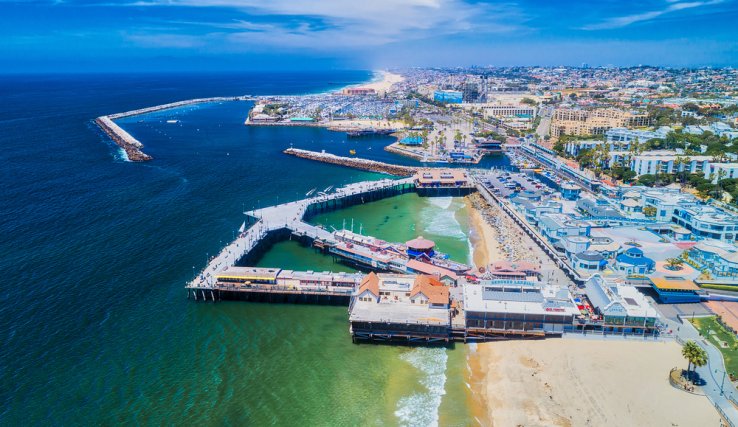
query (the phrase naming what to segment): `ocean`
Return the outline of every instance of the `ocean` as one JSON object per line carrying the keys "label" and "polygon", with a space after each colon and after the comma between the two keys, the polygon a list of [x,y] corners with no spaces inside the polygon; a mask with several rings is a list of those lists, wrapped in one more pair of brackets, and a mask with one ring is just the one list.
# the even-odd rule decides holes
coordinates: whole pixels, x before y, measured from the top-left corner
{"label": "ocean", "polygon": [[[126,163],[121,151],[91,122],[97,116],[191,98],[248,94],[300,94],[325,91],[372,78],[366,71],[334,71],[319,73],[287,73],[6,76],[0,82],[0,269],[3,273],[0,312],[0,425],[137,423],[141,424],[358,425],[468,425],[470,415],[461,399],[465,396],[463,347],[425,349],[350,343],[345,307],[258,304],[241,302],[197,303],[186,300],[183,286],[233,234],[243,220],[242,210],[300,198],[309,190],[382,176],[294,158],[280,152],[290,146],[346,154],[352,148],[364,157],[401,163],[413,161],[381,150],[391,139],[382,137],[347,140],[345,135],[315,128],[258,128],[242,126],[250,103],[230,102],[196,105],[121,120],[119,124],[144,143],[152,163]],[[436,239],[444,252],[468,259],[468,228],[459,199],[425,199],[407,195],[346,213],[362,222],[365,231],[390,240],[420,232]],[[348,268],[290,242],[278,243],[259,263],[318,270]],[[385,207],[411,216],[420,229],[412,230],[402,218],[385,223],[375,218]],[[335,212],[314,220],[334,223],[346,215]]]}

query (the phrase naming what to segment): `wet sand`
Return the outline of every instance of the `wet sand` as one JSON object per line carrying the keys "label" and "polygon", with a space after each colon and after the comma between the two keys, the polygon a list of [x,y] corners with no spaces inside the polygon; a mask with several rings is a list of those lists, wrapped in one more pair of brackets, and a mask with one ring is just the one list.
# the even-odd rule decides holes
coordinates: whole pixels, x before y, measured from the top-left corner
{"label": "wet sand", "polygon": [[482,216],[479,210],[475,209],[470,198],[466,198],[465,201],[469,213],[471,234],[470,236],[473,248],[473,263],[477,268],[486,267],[492,262],[504,259],[498,241],[498,233]]}
{"label": "wet sand", "polygon": [[576,426],[628,425],[637,426],[694,426],[719,425],[720,418],[706,397],[693,395],[676,389],[669,384],[668,375],[671,368],[685,365],[678,344],[671,342],[651,342],[607,341],[595,339],[548,339],[531,341],[504,341],[480,344],[470,357],[469,365],[473,370],[471,387],[478,392],[485,408],[487,419],[479,422],[484,425],[504,426],[531,425]]}

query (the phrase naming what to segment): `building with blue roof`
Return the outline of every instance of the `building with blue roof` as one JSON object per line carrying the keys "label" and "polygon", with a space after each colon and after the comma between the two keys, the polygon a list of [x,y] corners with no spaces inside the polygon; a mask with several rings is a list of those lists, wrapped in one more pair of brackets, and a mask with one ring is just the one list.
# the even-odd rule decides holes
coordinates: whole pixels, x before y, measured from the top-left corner
{"label": "building with blue roof", "polygon": [[632,275],[636,274],[643,275],[647,274],[653,271],[655,267],[655,262],[651,259],[645,256],[642,250],[636,247],[631,247],[617,256],[616,259],[615,267],[619,272],[623,272],[627,275]]}
{"label": "building with blue roof", "polygon": [[407,136],[403,138],[398,142],[403,145],[415,146],[419,146],[423,144],[423,138],[420,136],[414,135],[412,136]]}

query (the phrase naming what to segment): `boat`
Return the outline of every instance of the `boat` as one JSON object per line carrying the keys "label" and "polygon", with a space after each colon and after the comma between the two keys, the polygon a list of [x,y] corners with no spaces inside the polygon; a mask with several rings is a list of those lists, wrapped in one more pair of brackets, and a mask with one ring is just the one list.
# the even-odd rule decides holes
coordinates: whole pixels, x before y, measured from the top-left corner
{"label": "boat", "polygon": [[323,189],[323,193],[328,193],[333,187],[334,186],[331,186],[327,187],[324,191]]}
{"label": "boat", "polygon": [[348,152],[352,155],[355,155],[356,154],[356,150],[352,149]]}
{"label": "boat", "polygon": [[175,124],[179,122],[179,120],[167,120],[166,123],[171,124]]}
{"label": "boat", "polygon": [[314,188],[312,189],[305,194],[306,197],[308,197],[313,194],[316,190],[318,188]]}

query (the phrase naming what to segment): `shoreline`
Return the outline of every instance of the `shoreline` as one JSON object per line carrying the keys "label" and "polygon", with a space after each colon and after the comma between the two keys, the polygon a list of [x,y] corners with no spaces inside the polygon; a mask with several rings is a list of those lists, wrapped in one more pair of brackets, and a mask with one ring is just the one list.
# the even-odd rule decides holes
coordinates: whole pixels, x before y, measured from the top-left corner
{"label": "shoreline", "polygon": [[679,345],[674,342],[650,342],[619,340],[584,340],[562,339],[502,341],[478,344],[478,387],[490,425],[545,425],[568,426],[591,425],[670,425],[718,425],[720,417],[706,397],[686,393],[671,386],[668,379],[670,368],[684,365]]}

